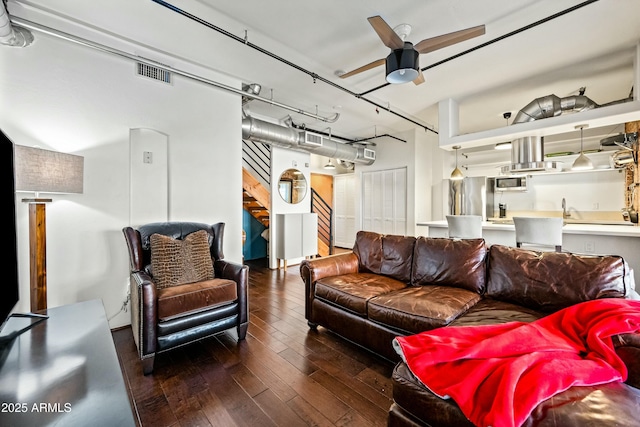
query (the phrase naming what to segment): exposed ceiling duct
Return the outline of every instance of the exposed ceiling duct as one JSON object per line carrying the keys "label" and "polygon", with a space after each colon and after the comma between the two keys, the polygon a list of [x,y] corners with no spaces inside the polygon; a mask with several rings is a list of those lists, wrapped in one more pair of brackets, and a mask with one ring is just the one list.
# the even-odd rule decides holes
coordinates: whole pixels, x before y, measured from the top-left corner
{"label": "exposed ceiling duct", "polygon": [[371,165],[375,160],[375,151],[371,149],[344,144],[320,134],[304,130],[298,131],[292,128],[257,119],[252,117],[245,117],[242,122],[242,137],[256,142],[273,145],[278,147],[307,152],[327,157],[360,164]]}
{"label": "exposed ceiling duct", "polygon": [[[565,113],[573,113],[585,111],[604,106],[627,102],[633,100],[631,95],[627,98],[600,105],[584,95],[580,94],[563,98],[553,95],[549,95],[535,99],[520,110],[515,117],[513,124],[521,123],[558,116]],[[544,161],[544,137],[536,136],[530,136],[513,140],[511,146],[511,164],[501,168],[502,173],[513,173],[548,170],[556,170],[560,168],[560,162]]]}
{"label": "exposed ceiling duct", "polygon": [[0,1],[0,44],[13,47],[25,47],[29,45],[33,42],[34,38],[30,31],[22,27],[14,25],[11,23],[4,1]]}

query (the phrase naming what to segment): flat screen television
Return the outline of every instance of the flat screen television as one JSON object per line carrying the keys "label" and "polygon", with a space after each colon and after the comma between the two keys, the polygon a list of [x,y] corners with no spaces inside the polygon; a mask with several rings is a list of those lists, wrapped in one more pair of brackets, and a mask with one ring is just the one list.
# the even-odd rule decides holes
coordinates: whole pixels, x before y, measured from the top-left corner
{"label": "flat screen television", "polygon": [[17,242],[16,222],[14,152],[13,142],[0,130],[0,173],[2,176],[0,180],[1,198],[6,201],[2,203],[7,207],[5,214],[8,215],[7,228],[3,234],[5,243],[3,247],[4,256],[2,257],[5,266],[2,269],[2,279],[0,282],[0,330],[2,329],[19,299],[18,263]]}

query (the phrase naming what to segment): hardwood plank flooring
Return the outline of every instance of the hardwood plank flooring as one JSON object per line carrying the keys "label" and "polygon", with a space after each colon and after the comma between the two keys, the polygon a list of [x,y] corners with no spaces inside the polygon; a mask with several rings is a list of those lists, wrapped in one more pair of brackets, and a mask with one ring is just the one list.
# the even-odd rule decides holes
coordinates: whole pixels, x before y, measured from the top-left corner
{"label": "hardwood plank flooring", "polygon": [[249,283],[250,323],[246,340],[237,343],[235,332],[229,331],[187,346],[157,355],[155,371],[150,375],[143,376],[130,327],[113,331],[114,341],[137,420],[141,427],[187,426],[288,426],[386,426],[388,410],[392,403],[391,374],[394,365],[319,327],[317,331],[309,330],[304,317],[304,286],[297,266],[289,266],[287,271],[268,269],[263,261],[250,262]]}

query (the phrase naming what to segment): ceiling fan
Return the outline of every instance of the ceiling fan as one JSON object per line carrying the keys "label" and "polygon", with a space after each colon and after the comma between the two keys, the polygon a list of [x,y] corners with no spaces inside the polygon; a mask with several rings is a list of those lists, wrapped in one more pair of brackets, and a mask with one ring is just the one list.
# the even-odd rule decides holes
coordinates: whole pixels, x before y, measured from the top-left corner
{"label": "ceiling fan", "polygon": [[426,39],[414,44],[405,40],[411,30],[411,26],[407,24],[402,24],[392,29],[381,16],[374,16],[367,19],[384,44],[391,49],[391,53],[385,58],[377,60],[348,72],[340,75],[341,78],[346,78],[381,65],[386,64],[386,80],[390,83],[406,83],[410,81],[417,85],[425,81],[419,65],[419,55],[430,52],[485,34],[485,26],[481,25]]}

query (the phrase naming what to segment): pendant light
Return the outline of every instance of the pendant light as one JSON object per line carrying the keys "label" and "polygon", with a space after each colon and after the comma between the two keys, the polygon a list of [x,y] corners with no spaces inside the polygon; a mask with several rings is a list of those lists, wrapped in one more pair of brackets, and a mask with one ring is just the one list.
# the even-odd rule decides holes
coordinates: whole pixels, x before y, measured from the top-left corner
{"label": "pendant light", "polygon": [[594,168],[592,161],[584,154],[583,149],[583,129],[589,126],[584,124],[582,125],[577,125],[576,129],[580,128],[580,144],[581,144],[579,157],[577,157],[572,166],[572,170],[590,170]]}
{"label": "pendant light", "polygon": [[458,151],[461,147],[457,145],[452,147],[455,151],[455,168],[452,172],[450,178],[452,180],[461,180],[464,178],[464,174],[462,172],[458,167]]}
{"label": "pendant light", "polygon": [[335,165],[332,162],[330,158],[328,162],[325,166],[324,164],[324,169],[328,169],[330,170],[335,169]]}

